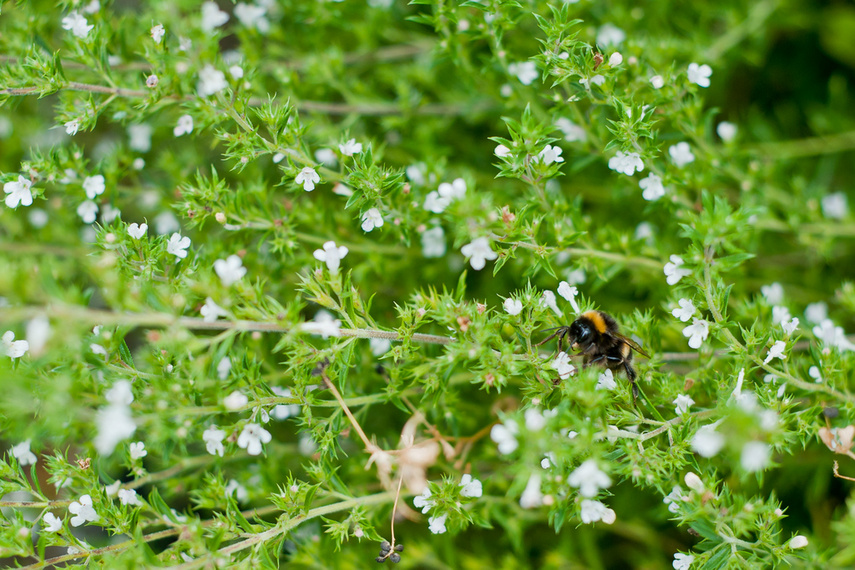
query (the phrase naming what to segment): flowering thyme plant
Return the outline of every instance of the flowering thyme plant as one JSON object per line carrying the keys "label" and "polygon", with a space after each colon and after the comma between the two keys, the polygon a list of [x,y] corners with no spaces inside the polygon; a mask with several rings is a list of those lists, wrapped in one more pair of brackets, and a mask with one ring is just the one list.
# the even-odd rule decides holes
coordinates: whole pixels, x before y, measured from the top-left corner
{"label": "flowering thyme plant", "polygon": [[[0,340],[0,555],[29,568],[63,563],[112,567],[364,567],[375,562],[450,567],[850,567],[854,562],[855,405],[853,316],[851,184],[852,108],[851,8],[836,6],[821,14],[811,2],[615,3],[480,0],[464,2],[288,2],[36,0],[0,3]],[[594,309],[608,312],[651,358],[636,357],[638,399],[621,368],[590,367],[563,335],[544,343],[553,330]]]}

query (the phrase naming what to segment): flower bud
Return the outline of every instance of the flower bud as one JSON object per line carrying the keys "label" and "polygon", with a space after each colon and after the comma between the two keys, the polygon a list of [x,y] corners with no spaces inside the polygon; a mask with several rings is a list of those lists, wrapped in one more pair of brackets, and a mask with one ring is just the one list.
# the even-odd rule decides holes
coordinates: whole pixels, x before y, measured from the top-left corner
{"label": "flower bud", "polygon": [[687,486],[691,489],[699,493],[703,493],[705,489],[703,484],[699,477],[694,472],[690,472],[686,474],[684,479]]}
{"label": "flower bud", "polygon": [[792,549],[798,549],[806,547],[808,544],[808,540],[805,536],[801,535],[797,535],[789,541],[788,546]]}

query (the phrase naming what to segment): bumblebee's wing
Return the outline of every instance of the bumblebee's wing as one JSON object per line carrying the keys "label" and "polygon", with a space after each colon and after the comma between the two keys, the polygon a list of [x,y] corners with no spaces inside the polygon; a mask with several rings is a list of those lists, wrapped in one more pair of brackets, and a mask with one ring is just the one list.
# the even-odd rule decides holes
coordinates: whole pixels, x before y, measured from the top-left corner
{"label": "bumblebee's wing", "polygon": [[613,333],[614,337],[619,339],[626,343],[630,348],[634,350],[646,358],[650,358],[650,356],[640,345],[630,338],[622,334],[618,333]]}

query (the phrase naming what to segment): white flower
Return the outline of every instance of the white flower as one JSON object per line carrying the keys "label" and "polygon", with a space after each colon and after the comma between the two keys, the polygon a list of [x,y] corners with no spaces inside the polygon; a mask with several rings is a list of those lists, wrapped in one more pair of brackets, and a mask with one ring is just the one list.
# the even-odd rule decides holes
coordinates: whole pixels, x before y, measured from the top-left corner
{"label": "white flower", "polygon": [[496,424],[491,429],[490,438],[497,443],[499,452],[504,455],[508,455],[518,448],[518,442],[515,437],[518,432],[518,425],[512,420],[507,420],[502,424]]}
{"label": "white flower", "polygon": [[784,293],[783,288],[780,283],[775,282],[769,285],[761,286],[761,293],[770,305],[780,305],[783,301]]}
{"label": "white flower", "polygon": [[721,434],[715,431],[715,424],[700,427],[691,440],[691,446],[694,451],[703,457],[709,458],[715,456],[721,450],[725,443],[725,437]]}
{"label": "white flower", "polygon": [[160,44],[165,33],[165,27],[161,24],[157,24],[150,29],[151,36],[155,43]]}
{"label": "white flower", "polygon": [[339,149],[343,156],[352,156],[361,153],[363,149],[362,144],[357,142],[352,138],[344,143],[339,145]]}
{"label": "white flower", "polygon": [[430,192],[426,197],[424,204],[425,209],[434,213],[441,213],[450,205],[453,200],[461,198],[466,194],[466,182],[461,178],[457,178],[451,183],[443,183],[439,185],[438,190]]}
{"label": "white flower", "polygon": [[788,546],[792,549],[800,549],[806,547],[808,544],[808,540],[805,536],[801,535],[796,535],[788,542]]}
{"label": "white flower", "polygon": [[362,229],[366,232],[371,232],[372,230],[383,226],[384,221],[380,212],[377,208],[371,208],[362,215]]}
{"label": "white flower", "polygon": [[237,443],[240,448],[246,448],[248,455],[259,455],[262,451],[262,444],[270,442],[272,437],[270,433],[257,424],[250,423],[246,425],[238,438]]}
{"label": "white flower", "polygon": [[309,322],[303,323],[300,327],[302,331],[312,334],[319,334],[325,339],[331,336],[336,337],[340,336],[340,329],[341,321],[335,318],[328,312],[324,310],[319,310],[316,314],[313,322]]}
{"label": "white flower", "polygon": [[40,229],[46,226],[49,220],[48,214],[43,210],[39,208],[34,208],[29,211],[28,220],[33,227],[37,229]]}
{"label": "white flower", "polygon": [[77,134],[80,125],[78,120],[72,120],[64,123],[64,127],[68,135],[73,136]]}
{"label": "white flower", "polygon": [[590,84],[592,84],[600,86],[604,84],[606,79],[602,74],[597,74],[589,78],[583,78],[579,80],[579,83],[585,86],[586,89],[590,90]]}
{"label": "white flower", "polygon": [[712,74],[712,70],[709,65],[706,64],[700,65],[694,62],[689,64],[687,72],[689,81],[705,88],[710,86],[710,80],[709,78]]}
{"label": "white flower", "polygon": [[519,502],[521,507],[525,509],[537,508],[543,504],[543,496],[541,490],[541,479],[540,475],[536,473],[532,473],[522,494]]}
{"label": "white flower", "polygon": [[460,495],[464,497],[478,498],[482,496],[482,483],[477,479],[472,478],[471,474],[464,474],[459,485],[464,488],[460,491]]}
{"label": "white flower", "polygon": [[689,144],[685,141],[669,147],[669,154],[673,163],[678,167],[682,168],[684,166],[694,161],[695,157],[692,152]]}
{"label": "white flower", "polygon": [[234,495],[238,502],[246,502],[249,498],[249,494],[246,488],[234,479],[230,479],[226,486],[225,490],[226,496]]}
{"label": "white flower", "polygon": [[214,262],[214,268],[221,281],[224,286],[228,287],[240,280],[247,273],[247,269],[243,267],[241,258],[237,255],[231,255],[226,259],[219,259]]}
{"label": "white flower", "polygon": [[135,124],[129,126],[127,130],[129,138],[129,147],[133,150],[140,152],[148,152],[151,148],[151,139],[153,128],[147,124]]}
{"label": "white flower", "polygon": [[709,334],[709,324],[706,320],[695,318],[693,318],[693,324],[688,326],[683,329],[682,334],[689,339],[688,345],[694,349],[699,349],[701,345],[707,338]]}
{"label": "white flower", "polygon": [[218,455],[223,458],[224,448],[222,441],[226,438],[227,433],[214,425],[205,430],[202,436],[205,443],[207,452],[212,455]]}
{"label": "white flower", "polygon": [[624,31],[610,23],[607,23],[600,27],[596,36],[596,42],[599,46],[604,47],[615,46],[625,41],[626,35]]}
{"label": "white flower", "polygon": [[70,504],[68,508],[69,512],[75,515],[70,521],[72,526],[76,527],[80,526],[86,522],[95,522],[100,518],[93,508],[93,504],[90,495],[86,494],[80,497],[79,501],[75,501]]}
{"label": "white flower", "polygon": [[82,8],[85,13],[90,14],[94,14],[98,12],[101,8],[99,0],[92,0]]}
{"label": "white flower", "polygon": [[435,505],[435,501],[431,497],[431,492],[428,486],[426,486],[423,491],[421,495],[414,497],[413,501],[414,507],[421,509],[421,512],[424,514],[428,513],[431,508]]}
{"label": "white flower", "polygon": [[846,338],[845,331],[839,326],[835,326],[833,322],[829,319],[824,319],[821,323],[812,329],[813,334],[828,347],[836,347],[840,350],[855,350],[855,346]]}
{"label": "white flower", "polygon": [[794,318],[782,322],[781,325],[784,332],[787,336],[791,336],[798,327],[799,323],[799,319],[794,317]]}
{"label": "white flower", "polygon": [[315,184],[320,182],[320,177],[314,168],[306,166],[300,171],[295,178],[295,183],[303,185],[303,189],[308,192],[314,190]]}
{"label": "white flower", "polygon": [[614,511],[602,503],[598,501],[587,499],[581,501],[581,519],[583,523],[588,524],[593,523],[598,521],[602,521],[607,524],[612,524],[616,518]]}
{"label": "white flower", "polygon": [[465,180],[461,178],[456,178],[451,183],[445,182],[441,183],[438,188],[438,191],[441,196],[449,198],[453,200],[462,198],[466,195],[467,187]]}
{"label": "white flower", "polygon": [[675,413],[678,415],[682,415],[688,412],[689,408],[695,403],[693,399],[688,395],[680,394],[674,399],[672,403],[675,404]]}
{"label": "white flower", "polygon": [[749,472],[755,472],[765,469],[769,462],[771,455],[771,449],[766,443],[758,441],[750,441],[745,444],[742,449],[740,461],[743,469]]}
{"label": "white flower", "polygon": [[43,516],[42,521],[45,525],[44,532],[55,532],[59,531],[62,527],[62,520],[54,515],[53,513],[49,512]]}
{"label": "white flower", "polygon": [[37,456],[31,452],[30,448],[31,440],[28,439],[19,444],[12,447],[10,451],[12,455],[16,458],[19,464],[23,466],[34,464],[37,462]]}
{"label": "white flower", "polygon": [[194,124],[193,125],[193,120],[192,115],[186,114],[179,117],[177,124],[173,130],[174,136],[179,137],[183,135],[192,133]]}
{"label": "white flower", "polygon": [[821,383],[823,381],[820,369],[816,366],[811,366],[808,371],[808,375],[814,379],[816,383]]}
{"label": "white flower", "polygon": [[336,246],[335,241],[328,241],[323,244],[323,249],[314,250],[313,255],[317,260],[325,262],[329,270],[332,274],[336,274],[340,266],[340,262],[347,254],[349,250],[344,246]]}
{"label": "white flower", "polygon": [[229,314],[210,297],[207,297],[205,303],[200,310],[204,322],[215,322],[220,317],[224,317]]}
{"label": "white flower", "polygon": [[71,31],[73,35],[79,38],[86,38],[88,34],[94,27],[94,25],[89,25],[86,18],[75,11],[72,11],[69,15],[62,19],[62,28]]}
{"label": "white flower", "polygon": [[540,300],[540,306],[547,307],[551,309],[557,316],[561,316],[564,314],[561,310],[557,305],[556,298],[555,294],[551,291],[545,290]]}
{"label": "white flower", "polygon": [[613,372],[608,369],[606,371],[600,374],[598,378],[598,382],[595,388],[597,390],[614,390],[617,386],[616,382],[614,379]]}
{"label": "white flower", "polygon": [[508,297],[504,302],[504,308],[507,313],[513,316],[517,315],[523,310],[523,305],[521,301]]}
{"label": "white flower", "polygon": [[848,213],[848,204],[846,195],[842,192],[836,192],[823,197],[821,201],[822,212],[825,217],[831,219],[844,219]]}
{"label": "white flower", "polygon": [[676,570],[689,570],[694,560],[694,556],[692,555],[683,554],[678,552],[674,556],[674,560],[672,563],[672,567]]}
{"label": "white flower", "polygon": [[429,530],[434,534],[444,534],[447,530],[445,524],[447,518],[447,514],[444,514],[438,517],[430,517],[428,523],[429,521]]}
{"label": "white flower", "polygon": [[134,400],[132,389],[130,382],[126,380],[119,380],[105,393],[105,398],[111,406],[128,407]]}
{"label": "white flower", "polygon": [[613,67],[618,66],[623,62],[623,58],[620,52],[613,52],[609,58],[609,66]]}
{"label": "white flower", "polygon": [[123,380],[119,381],[107,395],[107,400],[111,401],[111,392],[116,401],[98,411],[96,415],[96,423],[98,430],[94,443],[96,450],[102,455],[108,455],[112,453],[118,443],[130,437],[136,431],[136,425],[126,404],[117,403],[119,398],[124,397],[115,394]]}
{"label": "white flower", "polygon": [[43,315],[39,315],[30,320],[26,326],[26,339],[29,345],[30,352],[35,356],[39,356],[44,350],[46,344],[52,334],[49,319]]}
{"label": "white flower", "polygon": [[684,497],[682,488],[679,486],[674,486],[671,493],[663,498],[663,503],[669,506],[668,507],[669,512],[673,513],[677,513],[680,509],[680,505]]}
{"label": "white flower", "polygon": [[575,313],[579,314],[580,309],[575,299],[578,294],[578,289],[574,286],[570,286],[569,282],[563,281],[558,284],[557,293],[570,303]]}
{"label": "white flower", "polygon": [[734,123],[723,121],[717,125],[716,131],[719,137],[726,143],[731,142],[736,136],[738,132],[738,127]]}
{"label": "white flower", "polygon": [[123,505],[138,506],[142,504],[138,496],[136,491],[132,489],[120,489],[117,494],[121,504]]}
{"label": "white flower", "polygon": [[684,261],[678,255],[670,255],[670,261],[664,265],[664,273],[666,276],[666,281],[668,285],[674,285],[679,282],[682,278],[692,274],[691,270],[682,268]]}
{"label": "white flower", "polygon": [[679,308],[672,310],[672,315],[676,318],[683,322],[687,322],[696,312],[696,308],[691,300],[682,298],[678,302]]}
{"label": "white flower", "polygon": [[634,152],[625,154],[621,151],[617,151],[616,155],[609,160],[608,164],[608,168],[617,172],[632,176],[636,171],[641,172],[645,168],[639,154]]}
{"label": "white flower", "polygon": [[96,175],[85,179],[82,186],[88,198],[92,200],[97,196],[102,194],[105,190],[105,179],[103,175]]}
{"label": "white flower", "polygon": [[335,153],[332,149],[323,148],[317,150],[314,154],[317,161],[326,166],[331,167],[336,166],[338,159]]}
{"label": "white flower", "polygon": [[78,206],[76,211],[84,223],[90,224],[95,222],[99,208],[97,204],[90,200],[86,200]]}
{"label": "white flower", "polygon": [[191,242],[190,238],[185,236],[183,237],[178,233],[173,233],[170,237],[167,243],[167,252],[177,257],[179,261],[187,257],[187,248],[190,246]]}
{"label": "white flower", "polygon": [[764,360],[764,364],[767,364],[776,357],[782,360],[786,359],[786,355],[784,354],[784,350],[786,347],[786,341],[776,341],[770,349],[765,359]]}
{"label": "white flower", "polygon": [[219,362],[216,369],[218,378],[221,380],[225,380],[228,376],[230,372],[231,368],[231,361],[229,357],[225,355]]}
{"label": "white flower", "polygon": [[245,26],[249,28],[255,27],[260,33],[266,33],[269,29],[269,23],[265,16],[267,9],[266,7],[253,4],[240,3],[235,6],[234,13],[235,17]]}
{"label": "white flower", "polygon": [[587,134],[584,128],[565,118],[560,118],[556,120],[555,125],[564,135],[566,141],[571,142],[585,142],[587,139]]}
{"label": "white flower", "polygon": [[145,223],[139,224],[135,223],[131,223],[128,227],[127,231],[130,236],[135,239],[141,239],[146,233],[149,226]]}
{"label": "white flower", "polygon": [[654,201],[665,195],[665,189],[662,183],[662,178],[651,172],[647,177],[639,181],[639,186],[643,191],[642,196],[645,200]]}
{"label": "white flower", "polygon": [[241,79],[244,75],[244,70],[238,65],[233,65],[229,68],[229,72],[232,77],[236,79]]}
{"label": "white flower", "polygon": [[15,208],[20,204],[24,206],[30,206],[33,202],[33,198],[31,188],[32,182],[19,174],[17,181],[8,182],[4,184],[4,191],[7,195],[5,199],[6,206],[10,208]]}
{"label": "white flower", "polygon": [[651,86],[655,89],[661,89],[664,85],[664,78],[660,75],[655,75],[649,79]]}
{"label": "white flower", "polygon": [[504,158],[512,155],[512,153],[510,149],[504,145],[499,145],[495,146],[494,153],[498,158]]}
{"label": "white flower", "polygon": [[144,442],[139,441],[130,443],[129,448],[129,453],[132,460],[140,459],[147,456],[147,450],[145,450],[145,446]]}
{"label": "white flower", "polygon": [[370,338],[369,341],[369,345],[373,356],[379,357],[385,354],[391,350],[391,340],[387,339],[379,338]]}
{"label": "white flower", "polygon": [[553,163],[557,163],[564,162],[564,159],[560,156],[563,150],[559,147],[550,145],[546,145],[542,151],[538,154],[538,158],[542,161],[544,165],[549,165]]}
{"label": "white flower", "polygon": [[773,324],[779,324],[785,321],[788,321],[791,317],[790,313],[787,307],[783,306],[774,306],[772,309],[772,320]]}
{"label": "white flower", "polygon": [[805,317],[808,322],[814,324],[819,324],[827,319],[828,312],[828,308],[826,303],[820,301],[820,302],[809,304],[805,310]]}
{"label": "white flower", "polygon": [[462,246],[461,251],[465,258],[469,259],[471,267],[476,270],[482,270],[485,266],[486,260],[493,260],[497,258],[497,253],[492,250],[489,241],[486,237],[478,237],[468,244]]}
{"label": "white flower", "polygon": [[231,411],[235,411],[239,410],[248,404],[248,397],[239,391],[236,390],[223,399],[223,404],[226,409]]}
{"label": "white flower", "polygon": [[526,410],[524,415],[526,428],[530,431],[540,431],[546,424],[546,419],[539,409],[535,408],[530,408]]}
{"label": "white flower", "polygon": [[230,18],[226,12],[220,10],[217,4],[212,1],[206,1],[202,6],[202,15],[201,26],[202,30],[209,33],[216,28],[225,24]]}
{"label": "white flower", "polygon": [[[271,415],[278,420],[284,420],[299,415],[301,412],[301,406],[298,404],[278,404],[272,410]],[[277,396],[288,398],[292,398],[292,391],[288,388],[281,388],[277,386],[273,386],[271,389]]]}
{"label": "white flower", "polygon": [[224,73],[210,64],[206,64],[198,73],[197,93],[201,97],[208,97],[217,93],[227,88],[228,84],[225,77]]}
{"label": "white flower", "polygon": [[600,489],[604,489],[610,487],[612,482],[608,475],[600,470],[595,460],[589,459],[583,463],[568,477],[567,481],[570,486],[578,488],[581,496],[590,498],[596,496]]}
{"label": "white flower", "polygon": [[101,219],[102,225],[106,225],[110,224],[114,221],[121,216],[121,211],[117,208],[115,208],[109,204],[106,204],[101,211]]}
{"label": "white flower", "polygon": [[564,352],[560,352],[550,365],[558,372],[560,379],[564,380],[570,377],[576,370],[574,366],[570,362],[570,358],[568,354]]}
{"label": "white flower", "polygon": [[6,331],[0,340],[0,345],[7,356],[13,359],[22,357],[29,349],[29,343],[25,340],[21,340],[15,341],[15,335],[13,331]]}
{"label": "white flower", "polygon": [[508,67],[509,74],[516,76],[519,80],[519,81],[525,85],[529,85],[536,80],[539,74],[538,73],[535,62],[530,61],[520,62],[511,63]]}
{"label": "white flower", "polygon": [[421,233],[422,251],[423,256],[427,258],[434,258],[443,257],[446,252],[445,234],[442,227],[436,226]]}

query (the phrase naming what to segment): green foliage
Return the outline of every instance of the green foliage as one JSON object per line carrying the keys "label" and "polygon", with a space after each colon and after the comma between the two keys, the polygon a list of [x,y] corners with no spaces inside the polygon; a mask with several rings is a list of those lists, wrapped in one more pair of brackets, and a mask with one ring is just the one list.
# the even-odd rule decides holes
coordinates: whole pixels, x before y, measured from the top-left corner
{"label": "green foliage", "polygon": [[[0,427],[0,555],[21,564],[82,564],[109,567],[366,567],[383,541],[409,567],[667,568],[852,567],[855,511],[850,493],[852,462],[855,344],[844,332],[855,324],[852,199],[852,56],[844,40],[855,19],[853,9],[806,2],[618,3],[525,1],[303,2],[102,2],[0,2],[0,176],[6,204],[0,208]],[[561,328],[591,309],[607,311],[650,358],[634,355],[638,400],[624,370],[587,366]]]}

